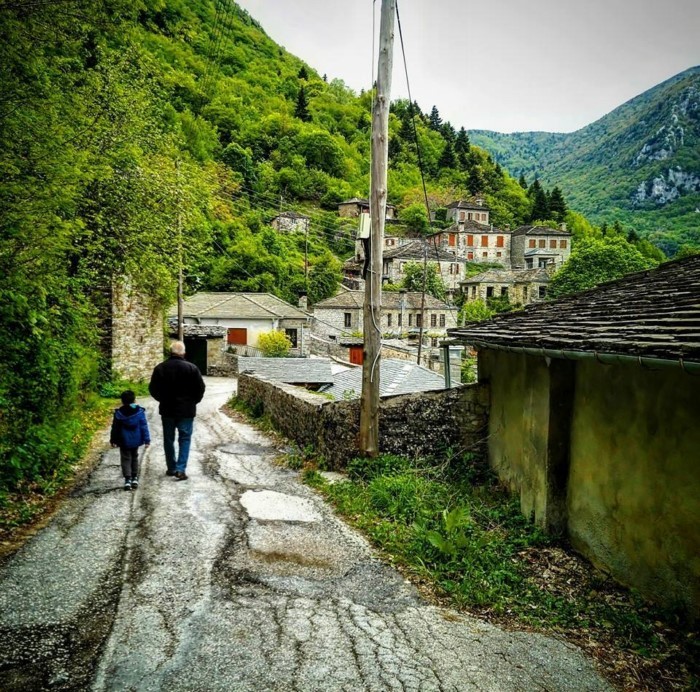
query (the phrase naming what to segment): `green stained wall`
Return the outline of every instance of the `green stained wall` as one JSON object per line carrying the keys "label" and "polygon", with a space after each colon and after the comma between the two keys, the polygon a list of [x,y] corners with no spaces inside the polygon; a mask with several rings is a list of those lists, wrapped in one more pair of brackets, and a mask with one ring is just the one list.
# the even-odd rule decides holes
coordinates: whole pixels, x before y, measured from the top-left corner
{"label": "green stained wall", "polygon": [[573,545],[597,564],[605,567],[619,581],[634,587],[655,600],[671,605],[682,605],[700,615],[700,379],[673,368],[654,371],[631,365],[605,366],[593,361],[577,362],[567,503],[569,532]]}
{"label": "green stained wall", "polygon": [[489,461],[500,477],[515,492],[519,492],[523,514],[542,524],[546,515],[546,464],[548,437],[549,405],[549,372],[545,360],[522,355],[483,350],[479,354],[479,381],[488,381],[491,392],[491,407],[489,421]]}

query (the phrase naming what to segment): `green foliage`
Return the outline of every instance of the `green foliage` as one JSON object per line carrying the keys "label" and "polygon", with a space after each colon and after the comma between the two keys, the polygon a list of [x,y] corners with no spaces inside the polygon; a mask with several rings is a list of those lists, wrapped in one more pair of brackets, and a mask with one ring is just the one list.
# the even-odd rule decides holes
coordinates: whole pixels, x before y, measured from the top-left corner
{"label": "green foliage", "polygon": [[426,209],[424,203],[414,203],[407,206],[400,211],[398,217],[401,222],[411,231],[425,233],[429,230],[429,221]]}
{"label": "green foliage", "polygon": [[622,236],[609,236],[599,239],[594,238],[581,241],[575,245],[568,261],[554,276],[550,282],[548,293],[548,298],[556,298],[587,289],[601,283],[619,278],[629,273],[654,267],[658,263],[643,255]]}
{"label": "green foliage", "polygon": [[425,267],[422,263],[414,262],[407,262],[404,267],[404,276],[402,282],[402,287],[411,292],[422,292],[425,285],[425,292],[440,300],[445,300],[446,294],[446,287],[440,273],[438,264],[429,262]]}
{"label": "green foliage", "polygon": [[333,296],[337,292],[342,276],[340,269],[340,263],[329,253],[320,259],[317,263],[313,265],[309,272],[309,279],[308,298],[311,305]]}
{"label": "green foliage", "polygon": [[258,338],[257,346],[263,353],[264,357],[286,357],[289,353],[292,347],[292,342],[284,332],[274,330],[269,332],[261,333]]}
{"label": "green foliage", "polygon": [[495,314],[495,311],[489,307],[485,301],[481,299],[466,301],[460,310],[459,319],[460,323],[463,324],[478,322],[489,319]]}

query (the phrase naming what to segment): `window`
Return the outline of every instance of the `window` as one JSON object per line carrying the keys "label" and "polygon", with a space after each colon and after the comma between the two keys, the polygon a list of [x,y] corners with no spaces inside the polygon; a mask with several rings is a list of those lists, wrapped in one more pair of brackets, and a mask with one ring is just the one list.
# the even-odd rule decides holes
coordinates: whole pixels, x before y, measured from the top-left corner
{"label": "window", "polygon": [[473,251],[469,251],[467,254],[467,259],[472,260],[474,259],[474,253]]}
{"label": "window", "polygon": [[504,237],[499,235],[499,236],[496,237],[496,247],[504,247]]}
{"label": "window", "polygon": [[523,302],[527,302],[528,296],[528,288],[529,287],[525,286],[523,288]]}
{"label": "window", "polygon": [[293,348],[297,348],[298,344],[298,329],[285,329],[285,333],[291,342]]}
{"label": "window", "polygon": [[459,219],[460,221],[464,221],[465,219],[465,213],[466,212],[463,211],[459,212]]}
{"label": "window", "polygon": [[547,290],[546,286],[539,286],[538,288],[538,292],[539,298],[545,298]]}
{"label": "window", "polygon": [[438,338],[436,337],[432,337],[431,340],[431,346],[433,347],[437,347],[438,345]]}
{"label": "window", "polygon": [[531,248],[535,248],[536,246],[536,241],[533,237],[533,239],[529,239],[528,243],[528,247]]}
{"label": "window", "polygon": [[559,246],[562,250],[563,249],[567,248],[567,240],[565,239],[561,239],[559,242]]}
{"label": "window", "polygon": [[411,327],[413,322],[413,315],[414,314],[410,313],[408,315],[408,326]]}
{"label": "window", "polygon": [[556,239],[550,239],[550,243],[549,245],[550,249],[556,249],[557,245],[557,243]]}
{"label": "window", "polygon": [[456,236],[453,232],[448,235],[448,245],[453,248],[456,244]]}
{"label": "window", "polygon": [[441,327],[445,327],[446,325],[446,319],[445,314],[440,314],[439,319],[439,326]]}
{"label": "window", "polygon": [[501,296],[508,296],[508,287],[501,287],[501,292],[500,290]]}
{"label": "window", "polygon": [[473,216],[473,215],[471,212],[467,214],[467,216],[468,220],[472,220]]}
{"label": "window", "polygon": [[353,314],[345,312],[347,313],[344,313],[344,327],[348,328],[352,326],[352,315]]}
{"label": "window", "polygon": [[494,288],[492,286],[488,286],[486,290],[486,294],[487,298],[493,297],[494,292]]}
{"label": "window", "polygon": [[488,257],[488,252],[484,251],[482,254],[483,259]]}
{"label": "window", "polygon": [[500,258],[502,256],[502,252],[498,251],[496,254],[496,256]]}
{"label": "window", "polygon": [[466,243],[468,247],[473,247],[474,245],[474,236],[469,234],[467,236]]}
{"label": "window", "polygon": [[538,247],[541,248],[545,248],[546,246],[546,239],[539,239],[538,243]]}
{"label": "window", "polygon": [[422,314],[418,313],[420,314],[416,314],[416,327],[422,327]]}
{"label": "window", "polygon": [[526,261],[526,266],[528,269],[532,269],[533,267],[533,259],[531,258],[527,258]]}
{"label": "window", "polygon": [[395,239],[391,238],[387,238],[385,242],[386,246],[394,246],[395,244]]}
{"label": "window", "polygon": [[481,238],[481,246],[484,247],[488,247],[489,244],[487,235],[482,235]]}
{"label": "window", "polygon": [[472,299],[475,299],[476,297],[476,285],[472,286]]}
{"label": "window", "polygon": [[437,315],[433,313],[430,316],[430,326],[432,327],[436,327],[437,325]]}
{"label": "window", "polygon": [[390,327],[392,326],[392,315],[393,314],[389,313],[387,315],[387,326]]}

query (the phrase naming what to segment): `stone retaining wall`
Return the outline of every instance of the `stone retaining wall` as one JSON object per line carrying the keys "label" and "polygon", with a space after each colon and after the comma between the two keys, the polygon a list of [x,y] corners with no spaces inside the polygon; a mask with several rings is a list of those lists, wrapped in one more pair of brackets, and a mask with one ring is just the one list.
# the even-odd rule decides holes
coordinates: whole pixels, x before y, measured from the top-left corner
{"label": "stone retaining wall", "polygon": [[[454,389],[384,397],[380,401],[380,425],[379,434],[381,451],[413,457],[439,456],[448,451],[472,451],[480,455],[484,451],[485,433],[488,423],[488,389],[483,385],[473,385]],[[238,396],[250,406],[261,407],[263,412],[268,414],[279,431],[302,447],[312,445],[316,451],[324,456],[333,468],[343,468],[358,452],[360,400],[330,401],[323,396],[289,385],[267,381],[256,376],[242,374],[238,382]]]}

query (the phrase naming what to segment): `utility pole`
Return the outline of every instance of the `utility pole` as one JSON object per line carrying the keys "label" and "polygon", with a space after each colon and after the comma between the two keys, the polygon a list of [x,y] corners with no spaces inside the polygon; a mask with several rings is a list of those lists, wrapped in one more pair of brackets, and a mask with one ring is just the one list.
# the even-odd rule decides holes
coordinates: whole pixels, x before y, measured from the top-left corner
{"label": "utility pole", "polygon": [[427,285],[428,266],[427,261],[427,244],[424,243],[423,279],[422,286],[421,305],[420,316],[419,337],[417,357],[417,364],[421,365],[421,356],[423,340],[424,321],[425,311],[425,301]]}
{"label": "utility pole", "polygon": [[380,28],[378,70],[372,118],[371,167],[371,192],[370,196],[371,226],[370,241],[368,245],[369,256],[369,271],[366,279],[363,318],[364,350],[360,423],[360,451],[363,456],[376,457],[379,451],[379,394],[381,339],[380,321],[381,317],[381,289],[383,237],[386,213],[388,146],[388,126],[393,55],[394,20],[396,13],[396,0],[382,0]]}
{"label": "utility pole", "polygon": [[176,158],[175,165],[176,170],[177,202],[177,212],[176,221],[178,240],[178,286],[177,290],[178,322],[178,340],[184,342],[184,305],[183,286],[184,282],[183,273],[183,243],[182,232],[181,209],[181,191],[179,162]]}

